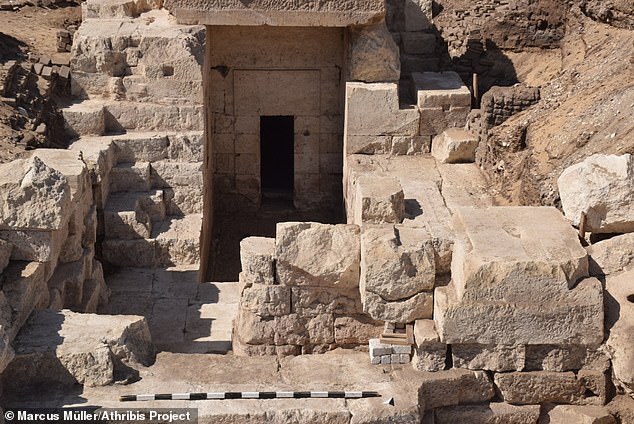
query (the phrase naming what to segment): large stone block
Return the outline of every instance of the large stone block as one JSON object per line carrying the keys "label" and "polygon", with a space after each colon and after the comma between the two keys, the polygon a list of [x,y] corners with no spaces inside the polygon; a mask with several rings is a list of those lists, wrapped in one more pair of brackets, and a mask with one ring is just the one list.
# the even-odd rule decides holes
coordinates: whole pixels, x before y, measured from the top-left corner
{"label": "large stone block", "polygon": [[352,136],[373,135],[398,135],[413,136],[418,135],[419,127],[419,112],[415,109],[400,109],[397,83],[374,83],[370,84],[354,82],[346,84],[346,97],[345,120],[346,124],[344,145],[346,154],[363,153],[355,151],[354,145],[347,142],[348,137]]}
{"label": "large stone block", "polygon": [[248,311],[261,317],[271,317],[288,315],[291,311],[291,288],[287,286],[254,285],[244,289],[240,299],[240,307]]}
{"label": "large stone block", "polygon": [[609,336],[606,342],[606,349],[611,359],[615,385],[632,396],[634,392],[634,351],[632,347],[634,343],[634,271],[631,270],[618,275],[610,276],[606,279],[606,319],[609,329]]}
{"label": "large stone block", "polygon": [[292,312],[304,317],[313,317],[317,315],[327,313],[348,316],[360,314],[363,312],[359,291],[356,287],[345,288],[334,290],[330,287],[317,287],[297,286],[292,288]]}
{"label": "large stone block", "polygon": [[377,21],[385,14],[385,6],[383,0],[327,0],[317,4],[306,0],[285,0],[272,3],[265,0],[238,3],[228,0],[223,0],[211,2],[201,2],[193,0],[167,0],[164,6],[175,15],[180,23],[187,24],[221,25],[280,26],[326,26],[343,27],[351,25],[358,25]]}
{"label": "large stone block", "polygon": [[458,423],[481,424],[536,424],[540,417],[540,405],[525,405],[519,406],[501,402],[491,402],[491,403],[480,405],[464,405],[441,408],[435,411],[435,419],[434,424],[451,424]]}
{"label": "large stone block", "polygon": [[575,225],[579,225],[582,213],[586,216],[585,230],[590,232],[597,233],[618,233],[634,231],[634,160],[629,153],[621,156],[611,155],[592,155],[585,160],[566,169],[561,175],[557,181],[563,208],[566,217]]}
{"label": "large stone block", "polygon": [[77,137],[87,135],[100,135],[104,134],[106,129],[104,108],[103,104],[86,102],[81,102],[63,109],[62,112],[65,122],[66,129],[72,137]]}
{"label": "large stone block", "polygon": [[414,354],[412,358],[412,364],[415,369],[422,371],[440,371],[445,369],[447,357],[447,345],[441,342],[435,328],[433,320],[427,319],[415,320],[414,327]]}
{"label": "large stone block", "polygon": [[60,312],[46,311],[35,311],[14,342],[16,357],[3,374],[3,382],[18,393],[39,384],[61,383],[66,385],[81,384],[88,386],[99,386],[111,384],[115,381],[115,370],[127,367],[150,366],[154,361],[154,350],[151,340],[149,328],[145,318],[136,316],[113,316],[86,314],[78,314],[65,310]]}
{"label": "large stone block", "polygon": [[48,166],[36,156],[29,159],[19,159],[0,166],[0,230],[28,229],[33,230],[59,230],[67,221],[71,206],[71,192],[68,180],[62,173]]}
{"label": "large stone block", "polygon": [[13,248],[11,254],[11,260],[18,261],[35,261],[56,263],[61,252],[62,247],[67,239],[68,235],[68,226],[64,225],[61,229],[49,231],[33,230],[0,230],[0,239],[3,239],[13,244]]}
{"label": "large stone block", "polygon": [[356,316],[336,317],[334,323],[334,340],[337,345],[365,345],[370,339],[378,337],[381,334],[383,327],[382,323],[375,321],[364,315],[358,315]]}
{"label": "large stone block", "polygon": [[357,287],[359,280],[360,254],[360,242],[359,227],[355,225],[330,225],[315,223],[288,222],[277,224],[276,240],[276,270],[277,280],[280,284],[337,287]]}
{"label": "large stone block", "polygon": [[456,128],[450,128],[434,138],[432,142],[431,153],[438,161],[445,163],[474,162],[475,158],[475,152],[478,145],[478,138],[468,131]]}
{"label": "large stone block", "polygon": [[365,228],[362,234],[362,270],[365,270],[365,289],[379,294],[387,300],[397,300],[409,297],[421,291],[433,289],[435,280],[435,270],[434,251],[430,235],[424,228],[412,228],[400,225],[372,225]]}
{"label": "large stone block", "polygon": [[350,42],[348,71],[350,80],[370,83],[375,82],[397,82],[400,78],[400,65],[399,50],[390,33],[384,21],[380,21],[379,23],[367,26],[355,27],[350,28],[349,38]]}
{"label": "large stone block", "polygon": [[494,381],[500,392],[502,399],[506,402],[520,405],[550,403],[596,405],[604,405],[606,392],[605,376],[600,372],[581,372],[577,375],[572,372],[559,372],[537,371],[535,372],[516,372],[495,374]]}
{"label": "large stone block", "polygon": [[462,81],[457,73],[451,71],[438,73],[430,72],[416,73],[412,73],[412,78],[417,99],[417,104],[419,108],[442,108],[446,110],[459,107],[470,108],[471,104],[471,94],[469,90]]}
{"label": "large stone block", "polygon": [[354,223],[360,225],[363,223],[401,223],[404,217],[404,196],[402,188],[397,178],[372,175],[361,175],[356,182],[356,192],[354,198],[354,202],[352,206],[354,215]]}
{"label": "large stone block", "polygon": [[616,424],[617,422],[613,415],[611,415],[607,409],[602,407],[594,406],[557,405],[548,412],[549,423],[554,424],[567,424],[571,423],[586,424]]}
{"label": "large stone block", "polygon": [[11,255],[12,248],[12,244],[6,241],[0,239],[0,276],[9,263]]}
{"label": "large stone block", "polygon": [[559,372],[583,369],[605,371],[610,367],[610,362],[603,345],[525,345],[526,358],[524,371],[555,371]]}
{"label": "large stone block", "polygon": [[241,275],[241,279],[244,277],[246,284],[275,284],[275,239],[262,237],[246,237],[240,243],[240,255],[242,271]]}
{"label": "large stone block", "polygon": [[387,301],[377,294],[365,291],[361,293],[361,298],[363,305],[363,310],[374,319],[391,322],[402,323],[408,323],[420,319],[431,319],[433,310],[433,296],[432,292],[421,292],[407,299],[396,301]]}
{"label": "large stone block", "polygon": [[458,208],[454,225],[457,235],[452,262],[452,281],[449,286],[436,289],[434,318],[442,340],[448,343],[511,344],[600,344],[603,338],[603,307],[601,283],[593,278],[578,282],[588,275],[587,254],[580,244],[576,233],[554,208],[513,207],[493,207],[484,209]]}
{"label": "large stone block", "polygon": [[509,346],[501,345],[456,344],[452,344],[452,349],[453,363],[455,367],[477,370],[483,370],[500,372],[513,371],[521,371],[524,369],[526,353],[526,347],[522,345]]}
{"label": "large stone block", "polygon": [[428,29],[432,27],[432,0],[405,0],[404,9],[404,17],[405,31],[420,31]]}
{"label": "large stone block", "polygon": [[624,270],[634,264],[634,233],[628,233],[595,243],[586,248],[590,257],[589,262],[589,267],[590,275],[597,277],[601,277],[606,275],[615,274]]}
{"label": "large stone block", "polygon": [[419,397],[421,404],[428,410],[448,406],[453,406],[461,404],[486,402],[493,398],[495,394],[493,383],[485,372],[481,371],[471,371],[455,368],[447,371],[441,371],[426,375],[426,378],[422,382],[419,391]]}

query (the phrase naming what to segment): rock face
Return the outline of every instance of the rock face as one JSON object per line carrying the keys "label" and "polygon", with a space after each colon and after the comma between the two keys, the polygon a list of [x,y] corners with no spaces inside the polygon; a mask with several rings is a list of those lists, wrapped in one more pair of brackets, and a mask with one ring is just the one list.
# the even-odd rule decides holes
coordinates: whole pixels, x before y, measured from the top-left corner
{"label": "rock face", "polygon": [[67,178],[59,172],[49,167],[36,156],[26,160],[17,160],[0,167],[0,229],[18,229],[22,228],[55,230],[60,228],[64,218],[64,214],[70,209],[71,195]]}
{"label": "rock face", "polygon": [[375,82],[397,82],[400,77],[400,65],[399,50],[383,20],[380,23],[363,27],[351,28],[350,35],[350,45],[349,66],[350,80],[370,83]]}
{"label": "rock face", "polygon": [[435,292],[434,319],[442,341],[449,343],[510,344],[600,344],[603,339],[603,306],[601,283],[595,279],[584,279],[588,274],[587,254],[578,241],[577,235],[555,208],[515,207],[491,207],[486,209],[458,208],[454,224],[457,234],[452,263],[452,282],[446,287],[438,287]]}
{"label": "rock face", "polygon": [[586,214],[586,231],[597,233],[611,233],[634,232],[634,161],[629,153],[621,156],[611,155],[592,155],[582,162],[565,169],[557,181],[563,208],[566,217],[575,225],[579,225],[582,213]]}
{"label": "rock face", "polygon": [[[125,378],[136,373],[128,367],[149,366],[154,362],[154,351],[146,318],[135,316],[115,316],[84,314],[78,314],[65,310],[58,312],[44,310],[34,312],[14,342],[16,357],[7,368],[2,376],[4,385],[11,390],[22,391],[27,387],[42,382],[56,382],[66,385],[79,383],[89,386],[98,386],[112,384],[116,378]],[[127,369],[129,375],[116,375]]]}
{"label": "rock face", "polygon": [[606,280],[606,319],[609,330],[609,336],[606,342],[607,351],[611,359],[615,385],[632,396],[634,395],[634,352],[632,348],[634,344],[634,271],[630,271],[614,276],[609,276]]}

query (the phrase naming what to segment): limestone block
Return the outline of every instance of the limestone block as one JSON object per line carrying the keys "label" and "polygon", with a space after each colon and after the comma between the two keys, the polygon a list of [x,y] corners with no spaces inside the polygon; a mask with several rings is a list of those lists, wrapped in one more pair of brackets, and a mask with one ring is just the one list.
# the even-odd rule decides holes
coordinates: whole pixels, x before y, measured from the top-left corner
{"label": "limestone block", "polygon": [[547,413],[551,424],[566,424],[570,423],[587,424],[616,424],[616,420],[613,415],[611,415],[607,409],[599,406],[584,406],[562,405],[557,405]]}
{"label": "limestone block", "polygon": [[292,288],[292,311],[303,317],[313,317],[321,314],[328,313],[348,316],[362,313],[362,308],[359,291],[356,287],[342,288],[335,290],[330,287],[317,287],[297,286]]}
{"label": "limestone block", "polygon": [[12,244],[6,241],[0,239],[0,276],[9,263],[11,255],[12,248]]}
{"label": "limestone block", "polygon": [[152,9],[156,9],[160,8],[162,4],[162,0],[111,0],[107,1],[101,0],[90,0],[82,4],[82,19],[105,18],[112,18],[137,17],[142,13]]}
{"label": "limestone block", "polygon": [[51,292],[56,291],[59,295],[59,300],[62,305],[48,305],[53,309],[58,309],[76,307],[81,304],[83,296],[83,285],[85,280],[91,278],[92,272],[93,252],[86,250],[78,261],[58,265],[52,276],[46,284]]}
{"label": "limestone block", "polygon": [[187,187],[202,187],[202,162],[186,163],[188,162],[178,162],[160,161],[151,163],[151,172],[152,186],[157,188],[182,186]]}
{"label": "limestone block", "polygon": [[376,24],[351,28],[349,34],[350,45],[348,59],[349,80],[368,82],[397,82],[400,78],[400,65],[399,50],[383,20]]}
{"label": "limestone block", "polygon": [[387,301],[377,294],[367,291],[361,292],[361,298],[363,305],[363,311],[375,319],[390,322],[407,323],[412,322],[418,319],[431,319],[433,310],[433,296],[432,292],[421,292],[407,299],[396,301]]}
{"label": "limestone block", "polygon": [[441,107],[424,107],[419,109],[420,115],[420,121],[419,134],[422,136],[434,136],[441,133],[447,129],[452,128],[463,128],[467,121],[467,117],[471,109],[467,107],[449,107],[449,109],[444,109]]}
{"label": "limestone block", "polygon": [[71,192],[68,180],[62,173],[48,166],[36,156],[26,159],[19,159],[0,166],[0,230],[28,229],[33,230],[58,230],[67,222],[71,207]]}
{"label": "limestone block", "polygon": [[429,235],[425,229],[390,225],[379,225],[365,226],[361,236],[361,271],[360,290],[375,293],[386,301],[400,301],[411,297],[423,291],[430,291],[434,288],[435,276],[435,268],[434,249]]}
{"label": "limestone block", "polygon": [[63,263],[67,263],[76,261],[80,259],[83,253],[82,238],[81,234],[77,233],[68,236],[62,247],[59,257],[59,262]]}
{"label": "limestone block", "polygon": [[620,156],[612,155],[592,155],[583,161],[568,168],[563,172],[557,181],[563,209],[567,219],[577,226],[580,222],[581,214],[586,213],[586,231],[597,233],[613,233],[634,232],[634,160],[630,154]]}
{"label": "limestone block", "polygon": [[287,315],[291,313],[291,288],[287,286],[268,286],[260,284],[247,287],[243,290],[240,300],[240,307],[260,317],[271,317]]}
{"label": "limestone block", "polygon": [[346,139],[346,151],[350,154],[372,154],[370,155],[385,153],[389,152],[390,136],[382,135],[348,135]]}
{"label": "limestone block", "polygon": [[500,372],[513,371],[522,371],[524,368],[526,353],[526,348],[522,345],[509,346],[501,345],[456,344],[452,344],[452,349],[453,363],[455,367],[477,370],[483,370]]}
{"label": "limestone block", "polygon": [[167,219],[157,226],[158,235],[156,235],[156,258],[157,264],[164,266],[193,264],[197,264],[200,259],[200,235],[202,224],[202,214],[191,214],[181,217],[175,217]]}
{"label": "limestone block", "polygon": [[275,239],[262,237],[248,237],[241,240],[240,245],[240,255],[242,271],[241,278],[243,275],[248,283],[263,284],[275,284],[275,268],[274,264],[275,258]]}
{"label": "limestone block", "polygon": [[191,104],[183,105],[159,105],[151,103],[139,102],[118,101],[107,103],[106,108],[110,118],[109,125],[120,130],[123,129],[129,131],[201,131],[204,127],[204,113],[202,105]]}
{"label": "limestone block", "polygon": [[439,135],[435,137],[432,142],[431,153],[437,160],[444,163],[475,162],[475,152],[478,145],[478,138],[468,131],[456,128],[449,128]]}
{"label": "limestone block", "polygon": [[[352,402],[346,402],[351,414],[350,424],[394,423],[405,424],[420,424],[423,414],[420,405],[417,393],[418,385],[414,379],[402,379],[404,381],[384,383],[374,383],[374,387],[381,393],[383,397],[375,398],[367,398]],[[398,399],[393,405],[385,404],[385,401],[390,398]]]}
{"label": "limestone block", "polygon": [[36,156],[47,166],[61,173],[67,180],[70,187],[71,199],[75,205],[75,209],[81,215],[89,208],[92,202],[92,189],[89,174],[86,166],[77,153],[64,149],[41,149],[33,152],[32,157]]}
{"label": "limestone block", "polygon": [[272,345],[274,342],[274,338],[276,326],[276,322],[272,320],[264,320],[255,314],[244,309],[240,308],[233,324],[233,333],[235,337],[245,344],[250,345],[258,345],[262,344],[267,345]]}
{"label": "limestone block", "polygon": [[363,135],[406,135],[413,136],[418,135],[419,123],[419,112],[415,109],[399,109],[398,86],[394,83],[369,83],[351,82],[346,84],[345,132],[344,143],[346,154],[353,154],[358,153],[348,146],[347,137]]}
{"label": "limestone block", "polygon": [[364,315],[358,315],[354,316],[336,317],[334,321],[334,340],[337,345],[365,345],[370,339],[378,337],[381,333],[383,327],[382,323],[375,321]]}
{"label": "limestone block", "polygon": [[488,401],[494,397],[495,393],[494,387],[492,382],[485,372],[481,371],[471,371],[455,368],[447,371],[443,371],[427,374],[421,385],[419,392],[419,397],[421,404],[428,410],[446,406],[451,406],[468,403],[476,403]]}
{"label": "limestone block", "polygon": [[115,148],[115,153],[118,163],[151,162],[162,160],[167,158],[167,148],[169,144],[168,136],[154,133],[142,133],[140,134],[133,133],[114,137],[112,139]]}
{"label": "limestone block", "polygon": [[404,217],[404,196],[402,188],[396,178],[390,177],[377,176],[368,174],[360,177],[356,183],[356,191],[354,209],[354,223],[360,225],[363,223],[401,223]]}
{"label": "limestone block", "polygon": [[525,371],[567,371],[578,370],[583,368],[592,370],[605,371],[610,367],[610,362],[606,352],[603,346],[571,345],[525,345],[526,354]]}
{"label": "limestone block", "polygon": [[414,349],[414,354],[412,358],[412,364],[415,369],[422,371],[440,371],[445,369],[447,352],[447,345],[441,342],[435,328],[433,320],[427,319],[415,320],[414,327],[414,338],[415,342]]}
{"label": "limestone block", "polygon": [[39,262],[22,262],[12,261],[3,273],[3,285],[2,289],[12,312],[11,321],[5,330],[9,341],[13,340],[16,335],[35,307],[48,304],[48,292],[46,284],[47,264]]}
{"label": "limestone block", "polygon": [[56,382],[67,385],[80,383],[89,386],[102,386],[114,383],[114,370],[124,364],[129,367],[136,367],[140,364],[148,366],[154,362],[154,351],[147,322],[144,317],[120,315],[113,316],[86,314],[78,314],[65,310],[60,312],[48,311],[35,311],[14,342],[16,357],[9,367],[4,371],[5,383],[28,386],[40,383],[50,384]]}
{"label": "limestone block", "polygon": [[480,405],[464,405],[441,408],[435,411],[435,419],[434,424],[448,424],[459,423],[480,424],[534,424],[538,422],[540,415],[540,405],[513,405],[502,402],[491,402],[491,403]]}
{"label": "limestone block", "polygon": [[[601,344],[603,337],[602,289],[596,279],[580,280],[587,276],[587,254],[579,243],[577,235],[555,208],[515,207],[491,207],[483,209],[469,208],[457,208],[454,224],[457,235],[452,262],[452,281],[449,286],[436,289],[434,319],[442,340],[448,343],[513,344]],[[534,308],[535,302],[542,306],[538,309]]]}
{"label": "limestone block", "polygon": [[634,264],[634,233],[629,233],[610,238],[593,244],[586,248],[590,257],[589,261],[590,275],[598,277],[617,273],[622,271]]}
{"label": "limestone block", "polygon": [[76,137],[88,135],[103,135],[106,129],[104,105],[96,102],[79,102],[61,110],[65,121],[65,126],[71,137]]}
{"label": "limestone block", "polygon": [[125,191],[145,191],[149,190],[151,185],[150,180],[150,164],[146,162],[139,162],[135,163],[131,163],[121,164],[113,168],[110,173],[110,192],[115,193]]}
{"label": "limestone block", "polygon": [[[504,401],[509,403],[523,405],[531,404],[554,403],[603,405],[605,400],[605,388],[598,390],[596,386],[596,379],[583,377],[581,371],[577,377],[573,372],[558,372],[536,371],[534,372],[521,372],[499,373],[495,374],[494,379]],[[596,378],[597,374],[591,376]],[[605,378],[602,383],[605,384]]]}
{"label": "limestone block", "polygon": [[427,136],[394,136],[392,138],[390,154],[395,155],[414,155],[428,153],[431,151],[431,137]]}
{"label": "limestone block", "polygon": [[615,385],[632,396],[634,392],[634,352],[632,348],[634,344],[634,271],[629,271],[606,278],[606,319],[609,329],[609,334],[606,344],[606,349],[611,360]]}
{"label": "limestone block", "polygon": [[13,244],[13,248],[11,254],[11,260],[20,261],[35,261],[56,263],[64,243],[68,236],[68,226],[64,226],[59,230],[46,231],[36,230],[0,230],[0,239],[3,239]]}
{"label": "limestone block", "polygon": [[190,132],[181,132],[174,134],[170,134],[168,137],[169,142],[167,150],[168,159],[186,162],[203,162],[203,157],[204,135],[203,131],[192,131]]}
{"label": "limestone block", "polygon": [[432,27],[432,0],[405,0],[404,10],[405,22],[405,31],[420,31],[428,29]]}
{"label": "limestone block", "polygon": [[200,186],[181,186],[163,189],[164,194],[165,206],[167,215],[176,216],[181,216],[191,214],[203,214],[203,188],[201,184]]}
{"label": "limestone block", "polygon": [[153,239],[144,239],[126,240],[112,239],[103,241],[102,248],[103,261],[108,264],[123,267],[154,267],[158,265],[157,252],[157,242]]}
{"label": "limestone block", "polygon": [[285,285],[301,285],[335,287],[357,287],[359,280],[360,246],[359,226],[354,225],[329,225],[316,223],[298,222],[277,223],[276,238],[276,271],[277,281]]}
{"label": "limestone block", "polygon": [[462,81],[457,73],[451,71],[438,73],[432,72],[412,73],[412,78],[417,99],[417,104],[419,108],[442,108],[446,110],[459,107],[470,108],[471,104],[471,94],[469,90]]}
{"label": "limestone block", "polygon": [[385,3],[381,0],[365,0],[361,1],[347,0],[328,0],[318,4],[305,1],[290,1],[286,0],[272,3],[264,0],[258,0],[245,3],[235,3],[225,0],[209,3],[202,3],[191,0],[167,0],[164,6],[174,14],[180,23],[187,24],[260,26],[265,25],[273,26],[344,27],[351,25],[359,25],[379,20],[385,14]]}

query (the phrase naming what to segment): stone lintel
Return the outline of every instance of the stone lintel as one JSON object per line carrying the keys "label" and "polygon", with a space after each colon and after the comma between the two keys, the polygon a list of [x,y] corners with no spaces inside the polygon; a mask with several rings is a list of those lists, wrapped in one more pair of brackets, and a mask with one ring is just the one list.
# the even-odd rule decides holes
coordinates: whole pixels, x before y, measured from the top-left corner
{"label": "stone lintel", "polygon": [[253,0],[249,1],[239,0],[166,0],[165,6],[177,19],[180,24],[259,26],[263,25],[274,26],[343,27],[353,25],[361,25],[379,21],[385,14],[384,0],[323,0],[319,2],[308,0]]}

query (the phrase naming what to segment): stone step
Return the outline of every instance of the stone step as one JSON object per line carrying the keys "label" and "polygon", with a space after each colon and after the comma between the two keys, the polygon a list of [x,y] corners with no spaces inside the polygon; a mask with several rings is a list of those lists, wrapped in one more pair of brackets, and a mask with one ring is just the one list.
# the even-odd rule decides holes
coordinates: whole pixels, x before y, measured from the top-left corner
{"label": "stone step", "polygon": [[445,163],[469,163],[475,161],[476,148],[478,147],[478,137],[471,132],[460,128],[448,128],[437,136],[433,138],[431,150],[432,155],[439,161]]}
{"label": "stone step", "polygon": [[103,102],[95,101],[82,101],[84,102],[75,103],[61,110],[65,121],[65,126],[67,131],[72,137],[76,137],[88,135],[101,135],[105,134],[106,130],[105,111]]}
{"label": "stone step", "polygon": [[67,310],[58,311],[38,310],[33,313],[14,341],[16,356],[2,374],[5,391],[13,393],[27,393],[37,386],[59,385],[67,387],[78,383],[87,386],[100,386],[112,384],[116,380],[115,369],[127,369],[134,373],[142,365],[148,366],[154,362],[155,356],[147,321],[143,317],[128,315],[113,316],[75,313]]}
{"label": "stone step", "polygon": [[203,158],[204,132],[200,131],[170,132],[164,131],[132,132],[120,135],[109,136],[115,148],[115,155],[118,163],[153,162],[164,160],[188,162],[202,162]]}
{"label": "stone step", "polygon": [[110,174],[110,193],[125,192],[133,192],[137,191],[144,192],[149,191],[151,187],[151,172],[149,162],[138,162],[134,163],[125,163],[119,164],[111,169]]}
{"label": "stone step", "polygon": [[145,192],[117,193],[110,196],[104,212],[104,224],[106,238],[111,239],[127,239],[150,238],[151,236],[153,223],[163,220],[166,216],[166,207],[164,199],[164,193],[161,189]]}
{"label": "stone step", "polygon": [[103,256],[105,261],[111,265],[122,267],[152,267],[194,264],[199,262],[199,241],[202,222],[202,214],[191,214],[181,217],[171,216],[153,226],[151,238],[130,240],[120,239],[106,239],[103,244]]}

